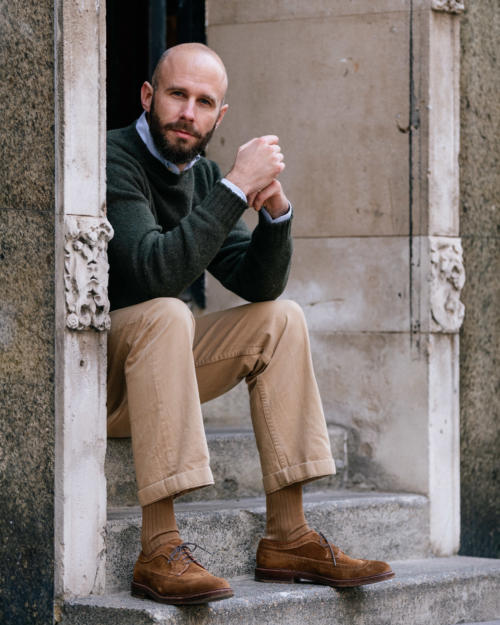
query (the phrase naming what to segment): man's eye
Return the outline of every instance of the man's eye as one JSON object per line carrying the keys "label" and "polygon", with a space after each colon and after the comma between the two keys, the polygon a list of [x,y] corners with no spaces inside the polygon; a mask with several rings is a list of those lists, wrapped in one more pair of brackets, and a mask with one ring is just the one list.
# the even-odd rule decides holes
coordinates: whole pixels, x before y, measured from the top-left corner
{"label": "man's eye", "polygon": [[175,97],[182,97],[184,96],[183,92],[177,91],[173,91],[175,92],[171,92],[171,95]]}
{"label": "man's eye", "polygon": [[200,104],[202,104],[204,106],[211,106],[212,104],[212,102],[210,100],[203,98],[199,100]]}

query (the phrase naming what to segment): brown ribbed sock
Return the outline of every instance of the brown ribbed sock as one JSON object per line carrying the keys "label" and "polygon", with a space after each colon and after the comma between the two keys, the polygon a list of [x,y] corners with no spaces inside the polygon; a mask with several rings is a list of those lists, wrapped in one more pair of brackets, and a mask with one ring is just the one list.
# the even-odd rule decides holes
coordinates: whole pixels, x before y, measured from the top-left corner
{"label": "brown ribbed sock", "polygon": [[143,507],[142,510],[142,526],[141,537],[142,549],[145,555],[150,554],[161,545],[165,544],[176,538],[180,538],[178,529],[174,513],[174,508],[173,497],[169,497]]}
{"label": "brown ribbed sock", "polygon": [[277,540],[283,542],[289,542],[297,539],[306,533],[310,530],[304,515],[302,497],[302,483],[297,483],[279,490],[270,494],[266,495],[266,505],[267,509],[266,524],[266,538],[273,540]]}

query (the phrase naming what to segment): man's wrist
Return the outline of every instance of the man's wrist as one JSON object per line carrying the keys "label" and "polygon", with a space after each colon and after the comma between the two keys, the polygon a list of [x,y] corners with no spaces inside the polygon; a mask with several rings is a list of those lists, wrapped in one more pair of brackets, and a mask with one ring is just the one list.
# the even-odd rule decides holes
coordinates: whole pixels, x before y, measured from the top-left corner
{"label": "man's wrist", "polygon": [[226,177],[225,177],[221,179],[222,183],[245,202],[247,202],[247,198],[245,194],[242,189],[231,181]]}
{"label": "man's wrist", "polygon": [[273,223],[277,224],[291,219],[293,209],[289,202],[287,211],[283,214],[274,218],[264,206],[262,207],[261,211],[265,218],[268,223]]}
{"label": "man's wrist", "polygon": [[225,179],[232,183],[237,187],[244,193],[245,197],[249,195],[249,188],[237,173],[234,173],[232,169],[225,177]]}

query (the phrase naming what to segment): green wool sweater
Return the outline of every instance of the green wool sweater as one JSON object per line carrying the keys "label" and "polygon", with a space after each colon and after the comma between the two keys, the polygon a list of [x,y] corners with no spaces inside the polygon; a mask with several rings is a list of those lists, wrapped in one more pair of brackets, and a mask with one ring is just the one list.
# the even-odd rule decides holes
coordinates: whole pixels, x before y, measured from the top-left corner
{"label": "green wool sweater", "polygon": [[108,132],[107,149],[107,214],[115,232],[108,249],[110,269],[109,293],[112,310],[159,297],[178,297],[206,268],[227,288],[248,301],[263,301],[277,298],[286,286],[292,249],[290,220],[278,223],[269,223],[261,213],[256,229],[251,233],[241,218],[248,205],[222,183],[219,168],[214,162],[201,158],[192,168],[178,175],[171,172],[151,154],[137,133],[134,124],[125,128]]}

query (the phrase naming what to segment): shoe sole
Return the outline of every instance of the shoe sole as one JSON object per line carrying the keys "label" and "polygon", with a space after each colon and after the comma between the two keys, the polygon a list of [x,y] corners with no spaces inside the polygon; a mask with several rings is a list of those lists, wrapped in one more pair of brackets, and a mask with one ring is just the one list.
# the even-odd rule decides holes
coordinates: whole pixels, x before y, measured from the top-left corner
{"label": "shoe sole", "polygon": [[281,583],[289,583],[312,582],[317,584],[326,585],[333,587],[356,587],[381,582],[395,577],[395,573],[391,570],[386,572],[371,576],[351,579],[335,579],[322,576],[313,573],[278,569],[267,569],[255,568],[255,580],[260,582]]}
{"label": "shoe sole", "polygon": [[150,588],[136,582],[132,582],[131,587],[131,594],[135,597],[145,599],[151,599],[157,602],[172,605],[190,605],[201,604],[226,599],[233,597],[234,591],[230,588],[204,592],[187,596],[183,595],[181,596],[161,595]]}

